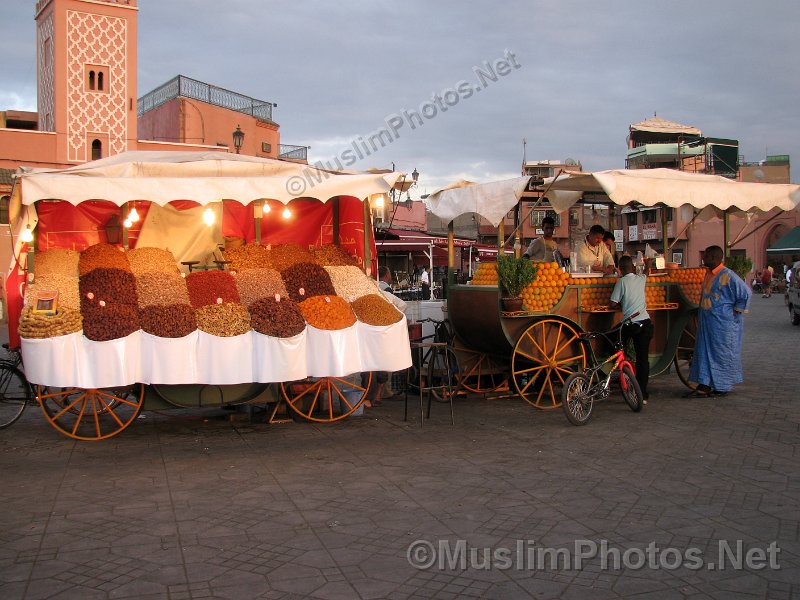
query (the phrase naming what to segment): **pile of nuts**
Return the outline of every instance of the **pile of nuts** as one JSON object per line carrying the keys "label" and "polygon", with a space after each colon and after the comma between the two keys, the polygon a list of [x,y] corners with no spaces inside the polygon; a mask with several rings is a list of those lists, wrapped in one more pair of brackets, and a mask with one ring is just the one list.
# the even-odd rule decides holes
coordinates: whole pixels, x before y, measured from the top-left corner
{"label": "pile of nuts", "polygon": [[26,286],[24,302],[25,306],[32,306],[35,302],[37,292],[57,290],[58,294],[57,306],[79,311],[80,305],[80,301],[78,277],[54,273],[35,276],[34,283]]}
{"label": "pile of nuts", "polygon": [[249,313],[240,303],[229,302],[218,304],[204,305],[196,310],[197,327],[201,330],[219,337],[229,337],[244,334],[251,329]]}
{"label": "pile of nuts", "polygon": [[325,266],[358,266],[358,260],[352,255],[343,250],[340,246],[333,244],[328,244],[317,247],[310,248],[319,263]]}
{"label": "pile of nuts", "polygon": [[146,306],[140,310],[140,316],[141,328],[146,332],[155,336],[167,338],[178,338],[188,335],[197,329],[197,322],[194,309],[188,303],[184,304],[158,305]]}
{"label": "pile of nuts", "polygon": [[272,246],[269,255],[272,267],[283,273],[285,269],[298,263],[316,263],[316,260],[311,252],[297,244],[290,243]]}
{"label": "pile of nuts", "polygon": [[99,243],[87,248],[80,253],[79,262],[79,275],[84,275],[97,268],[115,268],[130,271],[130,265],[126,255],[117,247],[109,244]]}
{"label": "pile of nuts", "polygon": [[123,338],[140,329],[138,317],[138,310],[135,305],[123,304],[108,304],[108,305],[82,309],[83,317],[83,329],[85,337],[91,340],[102,341]]}
{"label": "pile of nuts", "polygon": [[305,321],[298,305],[289,298],[283,298],[279,301],[274,298],[263,298],[252,303],[249,307],[252,328],[259,333],[269,336],[281,338],[288,338],[302,333],[306,327]]}
{"label": "pile of nuts", "polygon": [[239,303],[240,299],[234,278],[230,273],[218,270],[209,270],[191,273],[186,278],[186,283],[191,304],[194,308],[225,303]]}
{"label": "pile of nuts", "polygon": [[271,266],[269,250],[265,246],[253,243],[233,248],[226,248],[223,254],[225,259],[230,262],[229,268],[238,273],[250,269],[257,269],[269,267]]}
{"label": "pile of nuts", "polygon": [[349,304],[339,296],[315,296],[302,301],[299,306],[302,313],[307,323],[317,329],[332,330],[344,329],[355,324],[356,318]]}
{"label": "pile of nuts", "polygon": [[399,322],[403,316],[395,307],[382,296],[377,294],[371,294],[359,298],[350,304],[358,320],[369,325],[379,326],[390,325]]}
{"label": "pile of nuts", "polygon": [[31,307],[25,307],[22,312],[18,330],[20,337],[39,339],[61,336],[80,331],[83,326],[80,312],[64,307],[59,307],[55,315],[34,314]]}
{"label": "pile of nuts", "polygon": [[375,282],[364,273],[360,268],[353,266],[328,266],[323,267],[330,277],[336,294],[342,297],[348,302],[352,302],[357,299],[370,294],[376,294],[379,290]]}
{"label": "pile of nuts", "polygon": [[277,293],[283,298],[288,298],[287,292],[282,278],[279,272],[270,268],[256,268],[238,272],[234,276],[241,303],[241,304],[248,308],[254,302],[263,298],[272,297]]}
{"label": "pile of nuts", "polygon": [[136,278],[136,285],[139,307],[143,308],[156,305],[170,305],[181,304],[189,306],[190,304],[186,281],[182,275],[176,272],[169,273],[163,272],[144,272]]}
{"label": "pile of nuts", "polygon": [[59,275],[77,277],[79,273],[78,268],[80,253],[74,250],[66,249],[51,249],[43,252],[36,252],[34,258],[34,273],[37,278],[44,275]]}
{"label": "pile of nuts", "polygon": [[159,272],[160,273],[176,273],[179,271],[176,264],[176,260],[170,251],[158,248],[150,247],[142,247],[128,251],[127,256],[131,270],[137,277],[145,273]]}
{"label": "pile of nuts", "polygon": [[335,296],[336,292],[330,277],[323,267],[315,263],[307,262],[300,262],[288,267],[281,271],[281,275],[284,281],[285,287],[290,297],[296,302],[300,302],[309,297],[327,295]]}

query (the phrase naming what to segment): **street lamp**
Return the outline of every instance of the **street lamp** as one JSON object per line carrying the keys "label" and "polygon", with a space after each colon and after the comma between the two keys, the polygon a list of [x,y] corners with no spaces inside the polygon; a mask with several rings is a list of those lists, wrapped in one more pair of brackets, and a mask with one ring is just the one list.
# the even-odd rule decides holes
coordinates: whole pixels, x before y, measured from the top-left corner
{"label": "street lamp", "polygon": [[239,154],[242,146],[245,135],[243,131],[241,130],[238,124],[236,130],[232,134],[234,147],[237,155]]}

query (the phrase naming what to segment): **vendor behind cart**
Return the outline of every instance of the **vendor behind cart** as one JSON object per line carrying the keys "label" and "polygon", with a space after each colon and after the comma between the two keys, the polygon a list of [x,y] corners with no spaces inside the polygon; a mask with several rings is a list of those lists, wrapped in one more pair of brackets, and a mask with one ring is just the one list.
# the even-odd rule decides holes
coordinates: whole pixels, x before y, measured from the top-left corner
{"label": "vendor behind cart", "polygon": [[580,272],[594,272],[609,275],[615,272],[614,260],[607,247],[603,242],[603,238],[605,231],[603,227],[599,225],[593,225],[590,229],[584,240],[578,243],[576,248],[577,260],[577,270]]}
{"label": "vendor behind cart", "polygon": [[555,227],[555,220],[549,216],[542,219],[542,227],[543,235],[534,239],[530,244],[522,256],[529,259],[533,262],[550,262],[554,260],[554,252],[558,251],[558,244],[553,238]]}

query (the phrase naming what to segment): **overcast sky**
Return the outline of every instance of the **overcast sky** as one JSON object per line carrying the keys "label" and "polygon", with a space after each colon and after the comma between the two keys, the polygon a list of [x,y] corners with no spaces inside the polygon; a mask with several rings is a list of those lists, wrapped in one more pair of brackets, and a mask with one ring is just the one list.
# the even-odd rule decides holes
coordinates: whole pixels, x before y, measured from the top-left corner
{"label": "overcast sky", "polygon": [[[349,167],[419,169],[421,194],[459,178],[481,181],[519,176],[525,137],[528,160],[575,158],[587,171],[624,167],[628,126],[654,115],[700,128],[708,136],[738,139],[744,159],[755,162],[773,154],[790,154],[795,164],[791,180],[800,182],[800,62],[798,58],[799,0],[609,1],[424,2],[420,0],[355,2],[269,2],[265,0],[139,0],[139,96],[179,74],[279,104],[274,113],[284,143],[311,146],[309,161],[349,158],[344,151],[391,123],[396,128],[392,143]],[[0,31],[0,109],[36,110],[34,0],[4,0]]]}

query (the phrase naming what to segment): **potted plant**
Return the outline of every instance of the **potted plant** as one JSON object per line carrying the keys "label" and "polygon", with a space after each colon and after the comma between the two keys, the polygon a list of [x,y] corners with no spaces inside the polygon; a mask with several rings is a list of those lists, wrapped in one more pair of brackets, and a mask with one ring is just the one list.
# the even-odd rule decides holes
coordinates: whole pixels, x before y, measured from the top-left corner
{"label": "potted plant", "polygon": [[499,254],[497,264],[498,281],[504,309],[508,311],[522,310],[523,301],[521,295],[524,289],[531,283],[536,280],[538,268],[527,259]]}

